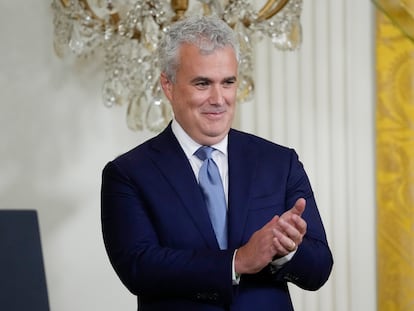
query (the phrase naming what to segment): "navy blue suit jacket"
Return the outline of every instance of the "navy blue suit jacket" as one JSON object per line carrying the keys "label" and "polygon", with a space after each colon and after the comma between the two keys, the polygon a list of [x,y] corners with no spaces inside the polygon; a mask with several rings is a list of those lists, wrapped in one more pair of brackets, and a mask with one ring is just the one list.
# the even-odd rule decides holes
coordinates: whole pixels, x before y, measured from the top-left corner
{"label": "navy blue suit jacket", "polygon": [[[321,287],[329,277],[333,262],[323,226],[308,178],[294,150],[283,147],[255,136],[230,129],[228,142],[229,184],[228,211],[228,250],[219,250],[202,195],[192,169],[169,125],[162,133],[112,161],[104,168],[102,186],[102,227],[105,246],[112,265],[121,280],[132,293],[138,296],[139,310],[199,311],[229,310],[233,311],[268,310],[293,310],[286,282],[292,282],[303,289],[315,290]],[[232,259],[234,250],[245,244],[254,232],[259,229],[275,215],[280,215],[292,207],[297,199],[302,197],[306,199],[306,208],[303,217],[307,223],[307,232],[293,259],[278,270],[269,265],[260,272],[252,275],[242,275],[239,286],[232,285]]]}

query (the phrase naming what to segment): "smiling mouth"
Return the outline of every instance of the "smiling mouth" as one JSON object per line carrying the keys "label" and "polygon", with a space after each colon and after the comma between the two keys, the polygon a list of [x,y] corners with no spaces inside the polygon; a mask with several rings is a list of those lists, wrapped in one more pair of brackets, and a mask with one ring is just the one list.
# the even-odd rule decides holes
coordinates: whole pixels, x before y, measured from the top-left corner
{"label": "smiling mouth", "polygon": [[204,114],[208,114],[217,115],[225,113],[227,111],[224,109],[211,109],[207,110],[201,112]]}
{"label": "smiling mouth", "polygon": [[222,120],[221,119],[223,118],[225,111],[210,111],[208,112],[203,112],[202,114],[208,119],[212,121]]}

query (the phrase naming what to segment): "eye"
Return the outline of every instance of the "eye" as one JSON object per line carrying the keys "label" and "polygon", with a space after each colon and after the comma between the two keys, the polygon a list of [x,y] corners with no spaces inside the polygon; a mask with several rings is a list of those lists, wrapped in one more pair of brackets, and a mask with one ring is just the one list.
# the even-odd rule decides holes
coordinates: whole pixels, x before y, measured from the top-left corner
{"label": "eye", "polygon": [[232,78],[224,80],[223,85],[226,88],[233,87],[231,86],[235,85],[237,81],[236,82],[236,78]]}
{"label": "eye", "polygon": [[202,90],[208,88],[210,85],[211,84],[209,80],[204,79],[200,79],[195,81],[194,80],[193,84],[197,89],[201,89]]}
{"label": "eye", "polygon": [[195,83],[195,85],[201,87],[205,87],[209,85],[208,81],[199,81]]}

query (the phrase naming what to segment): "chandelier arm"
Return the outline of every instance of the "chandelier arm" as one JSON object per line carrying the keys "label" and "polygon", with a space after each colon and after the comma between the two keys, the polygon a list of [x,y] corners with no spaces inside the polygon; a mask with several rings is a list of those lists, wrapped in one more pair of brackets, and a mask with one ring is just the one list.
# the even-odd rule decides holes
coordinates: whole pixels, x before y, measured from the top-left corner
{"label": "chandelier arm", "polygon": [[60,0],[60,1],[65,8],[69,7],[70,5],[70,0]]}
{"label": "chandelier arm", "polygon": [[[95,13],[91,7],[88,2],[88,0],[78,0],[83,6],[84,10],[90,15],[92,19],[98,21],[103,29],[105,28],[105,20],[100,17]],[[109,16],[108,20],[110,24],[117,27],[118,26],[120,21],[120,17],[118,13],[110,13]],[[137,30],[134,30],[134,32],[131,38],[134,39],[140,40],[141,36],[141,32]],[[60,1],[65,8],[68,8],[70,5],[70,0],[60,0]]]}
{"label": "chandelier arm", "polygon": [[[105,22],[103,19],[96,15],[96,14],[90,6],[88,2],[88,0],[79,0],[80,3],[83,3],[85,11],[89,12],[91,15],[93,19],[98,20],[104,27]],[[117,26],[120,20],[120,17],[118,13],[113,13],[109,14],[109,23],[113,25]],[[69,0],[68,0],[62,0],[60,1],[69,2]],[[108,9],[112,9],[110,8],[108,7]]]}
{"label": "chandelier arm", "polygon": [[203,14],[208,16],[209,15],[213,14],[212,13],[211,9],[208,3],[204,3],[203,1],[202,6],[203,10]]}
{"label": "chandelier arm", "polygon": [[258,17],[257,20],[260,21],[271,18],[272,17],[284,8],[284,6],[290,1],[288,0],[268,0],[260,10],[258,13]]}
{"label": "chandelier arm", "polygon": [[188,0],[171,0],[171,6],[173,10],[175,13],[173,20],[176,21],[182,18],[187,10],[188,8]]}
{"label": "chandelier arm", "polygon": [[[256,21],[262,21],[271,18],[281,10],[282,10],[289,0],[268,0],[259,11]],[[188,8],[188,0],[171,0],[171,6],[175,13],[173,20],[176,21],[183,17]],[[92,18],[100,22],[104,28],[105,21],[97,15],[90,6],[87,0],[79,0],[79,2],[83,4],[84,9],[90,14]],[[117,12],[109,14],[109,23],[116,26],[119,24],[120,18],[119,14]],[[60,0],[61,4],[66,8],[70,6],[70,0]],[[248,18],[244,18],[243,22],[246,26],[250,25],[252,21]],[[139,32],[135,31],[132,38],[139,39],[141,35]],[[206,10],[206,6],[204,6],[204,10]]]}

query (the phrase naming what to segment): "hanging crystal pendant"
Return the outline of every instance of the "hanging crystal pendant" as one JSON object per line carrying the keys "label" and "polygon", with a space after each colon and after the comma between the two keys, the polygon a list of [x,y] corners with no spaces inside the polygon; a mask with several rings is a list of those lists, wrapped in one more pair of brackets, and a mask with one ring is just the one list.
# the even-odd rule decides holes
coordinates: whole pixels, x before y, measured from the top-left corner
{"label": "hanging crystal pendant", "polygon": [[146,94],[133,94],[130,99],[127,111],[127,115],[126,117],[127,121],[127,125],[131,130],[135,131],[144,130],[144,122],[143,117],[146,111],[145,107],[148,106],[148,100],[145,95]]}
{"label": "hanging crystal pendant", "polygon": [[121,81],[117,78],[108,78],[104,80],[103,89],[103,97],[104,105],[108,107],[112,107],[116,105],[121,106],[123,105],[125,100],[124,95],[123,87]]}
{"label": "hanging crystal pendant", "polygon": [[157,132],[163,129],[168,123],[171,120],[172,114],[171,106],[170,106],[162,92],[159,82],[156,82],[155,86],[154,86],[146,115],[146,125],[149,130]]}
{"label": "hanging crystal pendant", "polygon": [[76,25],[73,25],[73,29],[71,38],[69,42],[69,47],[74,54],[78,56],[82,55],[84,52],[85,47],[86,43],[85,41],[85,37],[80,34],[81,30],[80,29],[82,26],[78,24],[74,24]]}
{"label": "hanging crystal pendant", "polygon": [[249,75],[241,75],[239,79],[240,81],[238,86],[237,101],[242,103],[247,102],[249,102],[253,100],[254,88],[254,83],[252,77]]}
{"label": "hanging crystal pendant", "polygon": [[53,45],[55,52],[58,57],[63,58],[66,54],[70,40],[73,27],[73,24],[70,19],[65,12],[65,11],[61,2],[53,2],[52,7],[56,13],[54,16],[53,25],[54,23],[54,36]]}
{"label": "hanging crystal pendant", "polygon": [[302,41],[302,34],[300,20],[300,16],[302,9],[302,0],[291,0],[278,15],[272,18],[267,24],[267,32],[274,46],[278,49],[284,51],[292,51],[298,48]]}
{"label": "hanging crystal pendant", "polygon": [[170,105],[166,103],[165,99],[161,98],[154,98],[149,104],[148,109],[146,115],[146,124],[147,128],[151,131],[158,132],[164,128],[168,123],[171,118]]}
{"label": "hanging crystal pendant", "polygon": [[158,45],[158,41],[159,39],[158,35],[159,25],[155,22],[153,18],[149,17],[151,18],[145,17],[143,23],[142,27],[143,39],[142,37],[143,44],[148,51],[153,52],[155,51]]}

